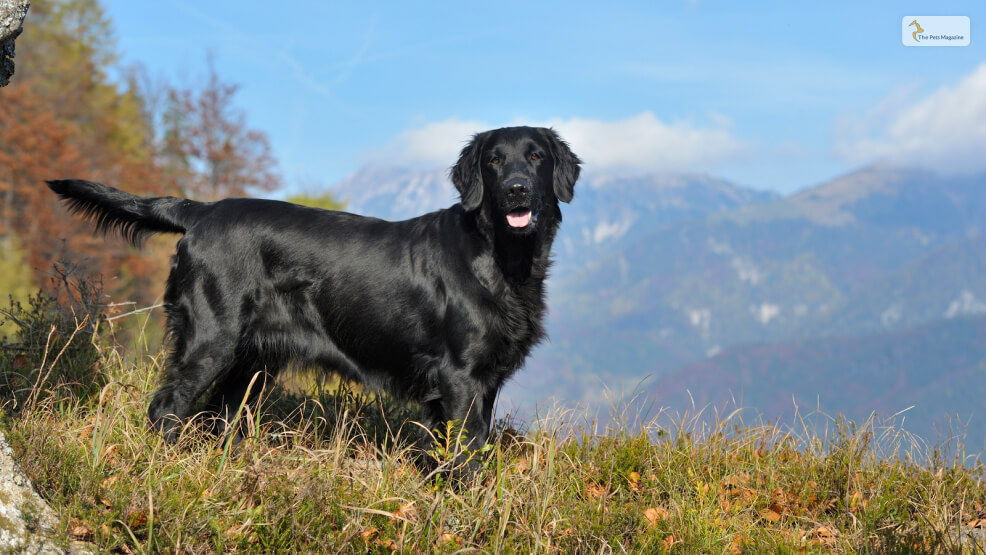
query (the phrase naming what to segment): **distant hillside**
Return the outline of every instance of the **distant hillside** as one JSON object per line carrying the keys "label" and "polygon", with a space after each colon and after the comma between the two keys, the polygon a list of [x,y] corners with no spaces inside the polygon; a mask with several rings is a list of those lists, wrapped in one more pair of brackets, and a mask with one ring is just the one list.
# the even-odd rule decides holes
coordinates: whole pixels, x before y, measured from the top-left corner
{"label": "distant hillside", "polygon": [[977,235],[970,238],[961,238],[945,241],[937,248],[875,279],[859,285],[852,290],[842,308],[828,322],[820,323],[817,332],[821,334],[849,334],[910,327],[937,320],[986,313],[986,236]]}
{"label": "distant hillside", "polygon": [[450,206],[458,201],[457,193],[447,178],[447,168],[437,168],[425,171],[398,167],[367,166],[334,185],[331,190],[335,196],[346,202],[346,211],[391,220],[404,220],[431,211]]}
{"label": "distant hillside", "polygon": [[846,226],[858,224],[896,228],[909,227],[924,230],[931,234],[951,234],[958,230],[980,230],[986,218],[986,198],[983,194],[984,175],[960,176],[946,176],[925,170],[874,165],[836,178],[830,181],[804,189],[773,204],[758,206],[727,216],[738,222],[758,221],[782,218],[804,219],[817,224],[832,226]]}
{"label": "distant hillside", "polygon": [[766,417],[791,422],[796,402],[803,416],[817,408],[831,416],[843,414],[857,421],[863,420],[874,410],[884,419],[906,408],[905,429],[932,441],[949,434],[949,417],[956,433],[964,422],[968,422],[968,445],[970,452],[986,449],[986,315],[937,322],[906,330],[849,337],[826,338],[786,344],[760,345],[731,348],[707,360],[687,366],[658,381],[652,388],[661,406],[683,409],[690,406],[692,397],[696,406],[731,406],[732,399]]}
{"label": "distant hillside", "polygon": [[986,310],[986,242],[978,234],[986,220],[986,179],[982,177],[957,179],[885,168],[869,168],[783,199],[748,204],[702,217],[683,219],[624,240],[599,259],[557,279],[552,290],[552,344],[544,349],[545,365],[571,374],[603,376],[611,383],[630,384],[648,373],[664,374],[733,346],[758,342],[788,342],[823,336],[892,330]]}
{"label": "distant hillside", "polygon": [[554,250],[556,263],[554,275],[557,281],[566,279],[571,275],[607,262],[610,254],[616,249],[624,248],[632,243],[673,223],[727,212],[738,208],[772,201],[779,198],[776,194],[747,188],[708,175],[692,174],[661,174],[642,176],[597,175],[584,176],[577,187],[575,201],[563,207],[564,220]]}

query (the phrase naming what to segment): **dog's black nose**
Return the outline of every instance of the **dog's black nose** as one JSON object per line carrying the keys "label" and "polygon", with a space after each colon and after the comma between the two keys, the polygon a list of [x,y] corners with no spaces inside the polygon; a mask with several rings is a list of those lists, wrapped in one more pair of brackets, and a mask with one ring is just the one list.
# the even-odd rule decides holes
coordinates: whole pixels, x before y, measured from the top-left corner
{"label": "dog's black nose", "polygon": [[530,193],[531,187],[529,183],[525,180],[520,180],[512,182],[508,185],[507,194],[512,197],[519,196],[524,196]]}

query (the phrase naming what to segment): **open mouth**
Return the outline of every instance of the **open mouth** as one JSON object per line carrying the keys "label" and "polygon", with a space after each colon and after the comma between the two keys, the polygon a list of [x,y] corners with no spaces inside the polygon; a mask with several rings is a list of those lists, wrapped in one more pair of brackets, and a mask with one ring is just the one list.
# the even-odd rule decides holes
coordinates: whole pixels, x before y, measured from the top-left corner
{"label": "open mouth", "polygon": [[526,208],[517,208],[506,214],[506,218],[508,225],[512,228],[520,229],[528,226],[532,220],[532,213],[530,209]]}

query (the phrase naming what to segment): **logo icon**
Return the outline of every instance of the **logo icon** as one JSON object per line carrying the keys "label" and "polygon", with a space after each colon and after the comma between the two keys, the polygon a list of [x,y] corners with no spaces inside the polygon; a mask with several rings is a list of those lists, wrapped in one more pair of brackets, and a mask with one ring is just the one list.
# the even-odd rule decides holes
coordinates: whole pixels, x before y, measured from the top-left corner
{"label": "logo icon", "polygon": [[971,26],[969,16],[905,15],[901,20],[901,43],[907,47],[956,47],[969,46]]}
{"label": "logo icon", "polygon": [[924,32],[923,28],[920,25],[916,19],[907,26],[915,26],[916,30],[912,34],[913,39],[918,42],[921,42],[917,35]]}

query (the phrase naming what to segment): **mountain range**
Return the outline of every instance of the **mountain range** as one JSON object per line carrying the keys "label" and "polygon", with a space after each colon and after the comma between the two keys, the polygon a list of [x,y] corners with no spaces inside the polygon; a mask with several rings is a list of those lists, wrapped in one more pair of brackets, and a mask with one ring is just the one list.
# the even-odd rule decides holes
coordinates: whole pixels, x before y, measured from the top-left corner
{"label": "mountain range", "polygon": [[[551,396],[605,410],[605,393],[643,389],[667,406],[679,406],[672,392],[689,390],[696,403],[713,404],[728,402],[742,389],[744,406],[772,419],[790,414],[792,395],[811,397],[823,412],[836,411],[861,419],[873,410],[888,416],[912,405],[912,430],[930,437],[939,434],[942,415],[968,420],[970,446],[986,446],[986,404],[980,384],[986,380],[986,353],[973,344],[985,343],[986,302],[986,175],[954,176],[891,166],[871,166],[783,197],[710,176],[693,174],[636,175],[588,174],[578,182],[575,201],[563,207],[564,221],[555,244],[555,263],[549,285],[549,342],[541,346],[505,391],[506,401],[526,414]],[[334,187],[335,194],[349,201],[350,211],[399,220],[454,203],[457,197],[443,170],[423,171],[380,167],[363,169]]]}

